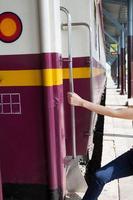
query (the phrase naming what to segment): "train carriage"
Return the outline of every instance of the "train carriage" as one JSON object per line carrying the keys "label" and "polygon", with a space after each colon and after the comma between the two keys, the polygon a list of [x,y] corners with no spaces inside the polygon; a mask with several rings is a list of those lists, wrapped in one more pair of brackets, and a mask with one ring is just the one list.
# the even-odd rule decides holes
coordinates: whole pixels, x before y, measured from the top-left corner
{"label": "train carriage", "polygon": [[[104,92],[105,86],[105,65],[104,40],[102,32],[102,18],[100,10],[100,4],[93,0],[89,1],[71,0],[73,1],[63,0],[22,0],[24,1],[16,0],[12,2],[8,0],[1,0],[0,5],[1,10],[0,17],[0,121],[1,130],[0,135],[0,165],[3,189],[3,199],[47,199],[51,200],[63,199],[67,191],[66,184],[67,177],[66,170],[69,164],[67,160],[73,159],[72,145],[71,114],[70,107],[67,102],[66,95],[70,88],[70,81],[69,66],[71,62],[73,73],[74,90],[87,99],[99,103]],[[95,115],[82,109],[78,108],[75,113],[76,127],[76,155],[81,158],[87,155],[93,145],[93,131],[97,119]],[[71,15],[71,42],[68,47],[68,23],[65,11]],[[70,59],[68,49],[71,48],[71,60]]]}

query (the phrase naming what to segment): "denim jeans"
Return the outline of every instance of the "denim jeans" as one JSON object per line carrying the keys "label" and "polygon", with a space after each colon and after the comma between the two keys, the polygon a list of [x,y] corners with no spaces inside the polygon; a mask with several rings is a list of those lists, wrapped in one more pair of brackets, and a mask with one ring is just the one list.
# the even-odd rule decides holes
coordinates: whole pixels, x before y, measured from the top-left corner
{"label": "denim jeans", "polygon": [[97,200],[97,199],[101,192],[105,184],[115,179],[116,179],[133,175],[133,149],[131,149],[117,158],[110,162],[106,165],[97,170],[93,176],[90,183],[89,182],[89,186],[82,200]]}

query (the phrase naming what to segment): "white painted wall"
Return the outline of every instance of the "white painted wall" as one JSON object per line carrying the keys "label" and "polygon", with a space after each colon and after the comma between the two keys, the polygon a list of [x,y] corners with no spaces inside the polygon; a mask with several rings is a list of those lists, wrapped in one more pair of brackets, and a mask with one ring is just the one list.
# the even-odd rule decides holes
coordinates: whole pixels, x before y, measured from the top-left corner
{"label": "white painted wall", "polygon": [[[0,55],[19,54],[24,54],[44,52],[54,52],[63,53],[63,57],[67,57],[68,53],[67,42],[67,31],[61,31],[61,23],[66,23],[66,17],[64,13],[60,10],[60,6],[66,7],[69,11],[72,17],[72,22],[84,22],[90,25],[91,31],[91,41],[89,37],[89,32],[87,28],[82,26],[80,27],[72,27],[72,57],[79,57],[90,56],[90,41],[91,43],[92,55],[96,60],[99,60],[99,48],[95,49],[95,40],[94,17],[94,0],[33,0],[14,0],[13,3],[9,0],[1,0],[0,3],[1,13],[3,12],[10,11],[15,13],[19,16],[22,21],[23,27],[23,31],[21,36],[15,42],[11,43],[5,43],[0,40]],[[100,33],[100,50],[101,54],[100,58],[102,63],[105,59],[104,52],[104,47],[100,25],[101,25],[100,21],[99,13],[97,13],[97,24],[99,25]]]}
{"label": "white painted wall", "polygon": [[39,39],[38,35],[39,35],[38,16],[37,0],[14,0],[13,2],[9,0],[1,0],[0,3],[0,5],[1,13],[6,12],[12,12],[18,15],[20,18],[22,22],[23,26],[23,31],[20,37],[15,42],[11,43],[5,43],[1,41],[0,42],[0,55],[17,54],[37,53],[38,52],[40,51]]}
{"label": "white painted wall", "polygon": [[[5,43],[1,41],[0,42],[0,55],[21,54],[39,53],[40,51],[45,52],[61,52],[61,48],[60,23],[60,1],[58,0],[14,0],[13,2],[10,0],[1,0],[0,5],[1,13],[6,12],[12,12],[17,14],[20,18],[22,22],[23,26],[23,31],[20,37],[15,42],[9,43]],[[40,37],[40,28],[41,30],[41,40]],[[41,22],[40,20],[41,17]]]}
{"label": "white painted wall", "polygon": [[[72,23],[79,22],[83,22],[88,23],[91,29],[91,49],[92,55],[98,62],[100,57],[101,62],[105,62],[104,46],[101,26],[99,13],[97,8],[96,17],[96,25],[97,23],[96,30],[96,34],[95,33],[95,25],[94,27],[95,21],[94,12],[95,0],[61,0],[61,6],[62,6],[68,9],[71,15],[72,19]],[[79,57],[90,56],[89,42],[90,42],[89,34],[87,29],[88,28],[80,26],[82,27],[73,27],[72,30],[72,56],[75,57]],[[67,29],[66,31],[62,31],[62,49],[63,57],[67,57]],[[62,23],[66,23],[66,17],[62,12],[61,14],[61,21]],[[97,47],[96,49],[95,40],[95,35],[99,36],[100,43],[100,47],[98,45],[98,38],[97,41]],[[98,34],[98,25],[99,27],[99,31],[100,33]],[[99,55],[99,47],[100,49],[100,56]]]}
{"label": "white painted wall", "polygon": [[40,17],[41,35],[41,43],[42,51],[45,52],[61,52],[61,30],[60,13],[60,1],[58,0],[40,0],[39,6],[40,12]]}
{"label": "white painted wall", "polygon": [[[89,56],[90,55],[89,44],[89,32],[87,28],[82,26],[78,27],[73,27],[72,30],[72,56],[75,57]],[[72,18],[72,23],[80,22],[84,22],[89,24],[90,22],[89,5],[89,1],[87,0],[65,0],[61,0],[61,6],[62,6],[68,9]],[[63,57],[67,57],[67,31],[62,31],[62,47]],[[61,13],[61,21],[62,23],[66,23],[66,17],[64,13]]]}

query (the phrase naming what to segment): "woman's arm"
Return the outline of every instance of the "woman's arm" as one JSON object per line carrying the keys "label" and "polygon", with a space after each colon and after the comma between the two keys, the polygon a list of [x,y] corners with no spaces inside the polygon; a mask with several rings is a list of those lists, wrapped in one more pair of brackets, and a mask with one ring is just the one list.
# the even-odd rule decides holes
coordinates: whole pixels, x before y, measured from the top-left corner
{"label": "woman's arm", "polygon": [[86,100],[85,100],[75,93],[68,92],[68,100],[69,104],[70,104],[74,106],[79,106],[85,108],[89,110],[97,113],[98,114],[104,115],[112,117],[120,118],[129,119],[133,120],[133,108],[127,108],[113,109],[103,106],[90,102]]}

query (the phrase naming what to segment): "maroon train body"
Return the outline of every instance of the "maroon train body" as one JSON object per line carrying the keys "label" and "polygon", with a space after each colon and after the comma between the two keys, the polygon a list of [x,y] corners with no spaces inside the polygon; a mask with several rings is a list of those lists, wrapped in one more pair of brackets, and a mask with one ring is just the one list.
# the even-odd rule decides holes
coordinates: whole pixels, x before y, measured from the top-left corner
{"label": "maroon train body", "polygon": [[[70,89],[69,61],[68,50],[68,27],[64,28],[68,22],[66,19],[66,14],[71,14],[72,18],[72,40],[71,44],[72,48],[72,59],[74,91],[86,99],[100,104],[104,94],[106,81],[105,66],[104,40],[102,32],[102,20],[100,10],[100,3],[96,4],[95,1],[87,1],[83,2],[75,0],[70,2],[66,1],[52,0],[29,1],[25,0],[23,2],[16,0],[12,3],[6,0],[1,0],[0,4],[2,12],[0,15],[0,40],[1,44],[0,55],[0,135],[0,168],[1,172],[0,187],[0,200],[4,199],[39,200],[43,199],[54,200],[64,199],[67,190],[66,183],[67,178],[68,160],[72,160],[72,146],[71,115],[70,106],[67,101],[67,93]],[[77,159],[87,162],[91,159],[90,154],[95,146],[93,142],[94,130],[98,121],[97,115],[81,108],[76,108],[75,114],[76,124],[76,151]],[[60,8],[60,5],[66,11],[65,15]],[[4,188],[1,192],[1,184]]]}

